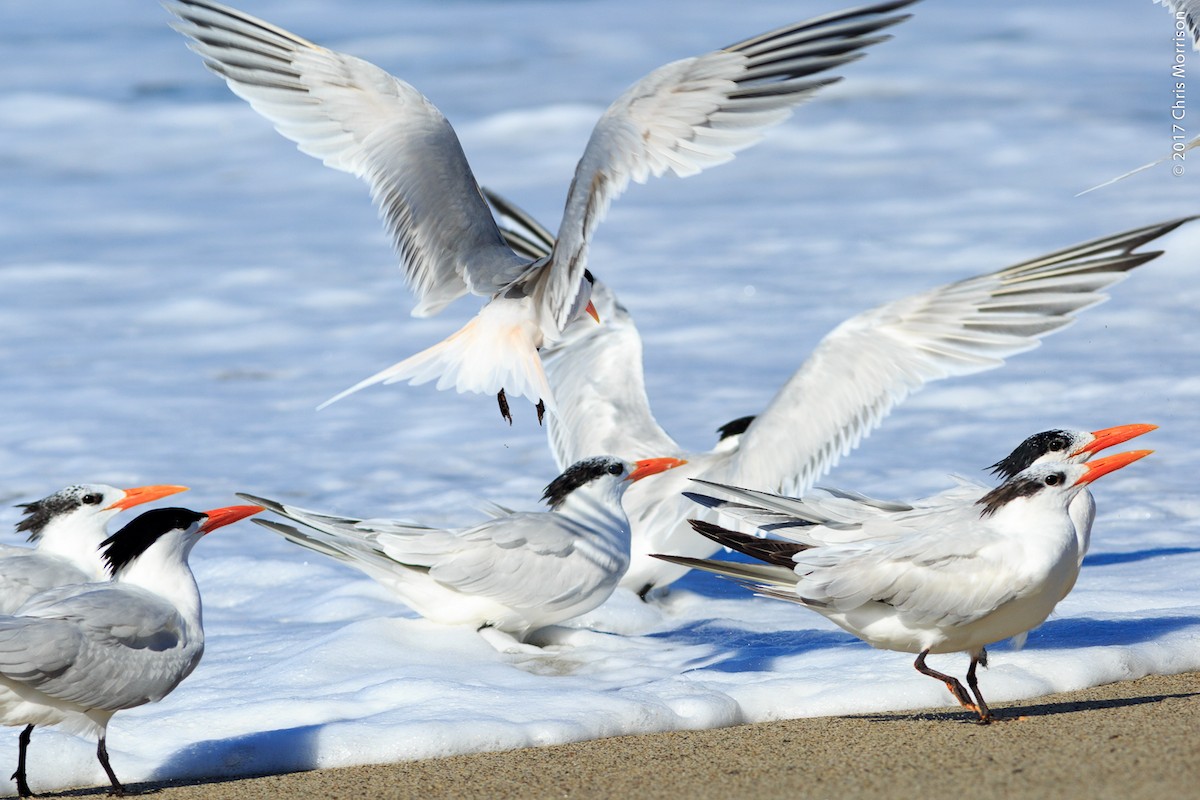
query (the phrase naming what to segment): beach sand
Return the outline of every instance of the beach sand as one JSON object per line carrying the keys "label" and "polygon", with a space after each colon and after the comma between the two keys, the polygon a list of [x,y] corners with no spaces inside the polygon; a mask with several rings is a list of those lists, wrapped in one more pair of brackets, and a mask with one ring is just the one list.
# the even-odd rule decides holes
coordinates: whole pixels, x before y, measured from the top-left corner
{"label": "beach sand", "polygon": [[[1155,798],[1159,800],[1200,797],[1200,672],[1157,676],[995,706],[1001,721],[984,727],[965,711],[943,709],[792,720],[718,729],[620,737],[555,746],[400,763],[178,785],[171,783],[132,784],[128,793],[151,793],[162,800],[321,798],[684,798],[835,798],[839,800],[886,797],[933,798]],[[67,796],[103,795],[104,787],[62,793]]]}

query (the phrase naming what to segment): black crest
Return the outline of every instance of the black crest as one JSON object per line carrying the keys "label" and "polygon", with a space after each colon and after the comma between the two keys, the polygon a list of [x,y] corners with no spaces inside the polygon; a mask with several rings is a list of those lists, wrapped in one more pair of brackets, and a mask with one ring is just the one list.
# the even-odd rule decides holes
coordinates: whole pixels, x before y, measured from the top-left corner
{"label": "black crest", "polygon": [[144,512],[100,544],[111,575],[116,575],[118,571],[142,554],[163,535],[175,530],[184,530],[205,519],[205,514],[182,508],[159,508]]}
{"label": "black crest", "polygon": [[719,441],[744,433],[755,419],[754,415],[739,418],[726,423],[717,429],[719,436]]}
{"label": "black crest", "polygon": [[572,465],[545,488],[542,498],[552,509],[557,507],[575,490],[605,475],[621,475],[625,470],[625,464],[618,459],[600,456],[582,460]]}
{"label": "black crest", "polygon": [[982,506],[980,516],[985,518],[992,515],[1004,505],[1018,498],[1032,496],[1047,486],[1056,486],[1066,481],[1065,473],[1056,471],[1038,475],[1038,477],[1023,477],[1009,480],[986,494],[976,504]]}
{"label": "black crest", "polygon": [[97,505],[103,502],[104,496],[102,492],[87,486],[70,486],[43,499],[28,503],[16,505],[23,510],[26,516],[16,526],[17,532],[29,532],[28,541],[35,542],[40,539],[45,528],[53,518],[65,515],[84,505]]}
{"label": "black crest", "polygon": [[1009,479],[1030,466],[1039,458],[1051,452],[1068,451],[1074,442],[1074,438],[1069,432],[1061,430],[1051,430],[1035,434],[1027,438],[1007,456],[988,468],[995,475],[1005,480]]}

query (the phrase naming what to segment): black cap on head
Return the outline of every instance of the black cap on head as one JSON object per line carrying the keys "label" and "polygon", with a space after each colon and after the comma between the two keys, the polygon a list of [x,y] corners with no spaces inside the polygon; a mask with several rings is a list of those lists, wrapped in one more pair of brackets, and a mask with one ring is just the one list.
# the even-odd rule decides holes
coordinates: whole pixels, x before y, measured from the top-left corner
{"label": "black cap on head", "polygon": [[202,513],[183,508],[167,508],[151,509],[141,514],[100,544],[112,576],[143,553],[163,535],[175,530],[185,530],[203,521],[206,517]]}
{"label": "black cap on head", "polygon": [[1035,434],[1027,438],[1007,456],[988,468],[994,475],[1007,480],[1030,466],[1039,458],[1049,453],[1069,450],[1074,441],[1074,437],[1070,432],[1062,430],[1050,430]]}
{"label": "black cap on head", "polygon": [[545,488],[542,498],[552,509],[557,507],[575,490],[605,475],[619,475],[625,472],[626,466],[620,459],[601,456],[582,460],[572,465]]}

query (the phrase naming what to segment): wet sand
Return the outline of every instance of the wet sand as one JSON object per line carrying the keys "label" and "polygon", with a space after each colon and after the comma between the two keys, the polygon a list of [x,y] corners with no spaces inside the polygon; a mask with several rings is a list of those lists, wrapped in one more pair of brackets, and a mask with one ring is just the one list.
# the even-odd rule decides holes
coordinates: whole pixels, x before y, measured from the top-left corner
{"label": "wet sand", "polygon": [[[162,800],[333,798],[627,798],[829,798],[839,800],[887,797],[922,798],[1149,798],[1162,800],[1200,796],[1200,672],[1157,676],[995,706],[999,723],[979,726],[967,712],[945,709],[792,720],[711,730],[619,737],[564,745],[409,762],[180,785],[163,783],[129,785],[129,793],[149,793]],[[104,787],[64,792],[66,796],[103,795]]]}

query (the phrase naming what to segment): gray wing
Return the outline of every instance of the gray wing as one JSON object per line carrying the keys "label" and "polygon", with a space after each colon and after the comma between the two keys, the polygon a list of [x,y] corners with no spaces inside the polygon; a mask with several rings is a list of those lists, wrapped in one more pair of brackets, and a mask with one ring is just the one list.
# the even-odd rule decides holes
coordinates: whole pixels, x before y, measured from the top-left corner
{"label": "gray wing", "polygon": [[189,47],[240,96],[304,152],[366,181],[402,259],[407,283],[419,300],[414,316],[432,315],[468,291],[488,297],[520,276],[530,265],[505,245],[477,185],[457,137],[444,116],[416,88],[361,59],[329,50],[246,14],[206,0],[167,0],[163,5],[180,19],[172,26],[189,39]]}
{"label": "gray wing", "polygon": [[51,603],[26,605],[22,616],[0,617],[0,674],[52,697],[88,708],[119,710],[162,698],[182,680],[198,662],[204,643],[184,640],[185,623],[174,607],[146,591],[109,584],[93,584],[74,588],[76,593]]}
{"label": "gray wing", "polygon": [[851,318],[829,333],[743,434],[727,479],[736,483],[800,495],[875,428],[896,404],[931,381],[976,373],[1001,366],[1008,357],[1036,347],[1043,337],[1070,324],[1078,313],[1107,299],[1104,290],[1127,277],[1128,272],[1162,253],[1133,251],[1194,218],[1183,218],[1101,238],[996,272],[961,281],[899,300]]}
{"label": "gray wing", "polygon": [[982,525],[970,523],[979,519],[974,507],[960,508],[958,524],[947,524],[946,515],[908,515],[890,541],[881,541],[878,520],[874,539],[806,550],[794,555],[799,578],[794,592],[804,603],[845,612],[871,602],[883,603],[898,610],[911,625],[967,624],[984,616],[1027,591],[1030,587],[1003,568],[989,547],[995,539]]}
{"label": "gray wing", "polygon": [[548,268],[540,271],[532,295],[552,311],[560,331],[565,328],[586,265],[588,241],[613,200],[621,194],[631,180],[641,183],[670,171],[683,178],[731,159],[735,153],[759,141],[765,130],[787,119],[794,108],[839,78],[813,76],[856,60],[865,48],[891,38],[875,34],[908,18],[889,13],[912,3],[904,0],[828,14],[756,36],[712,53],[667,64],[646,75],[612,103],[595,126],[574,175]]}
{"label": "gray wing", "polygon": [[15,611],[32,596],[58,586],[85,583],[91,580],[91,576],[63,559],[52,557],[27,548],[6,548],[0,549],[0,614],[9,614]]}

